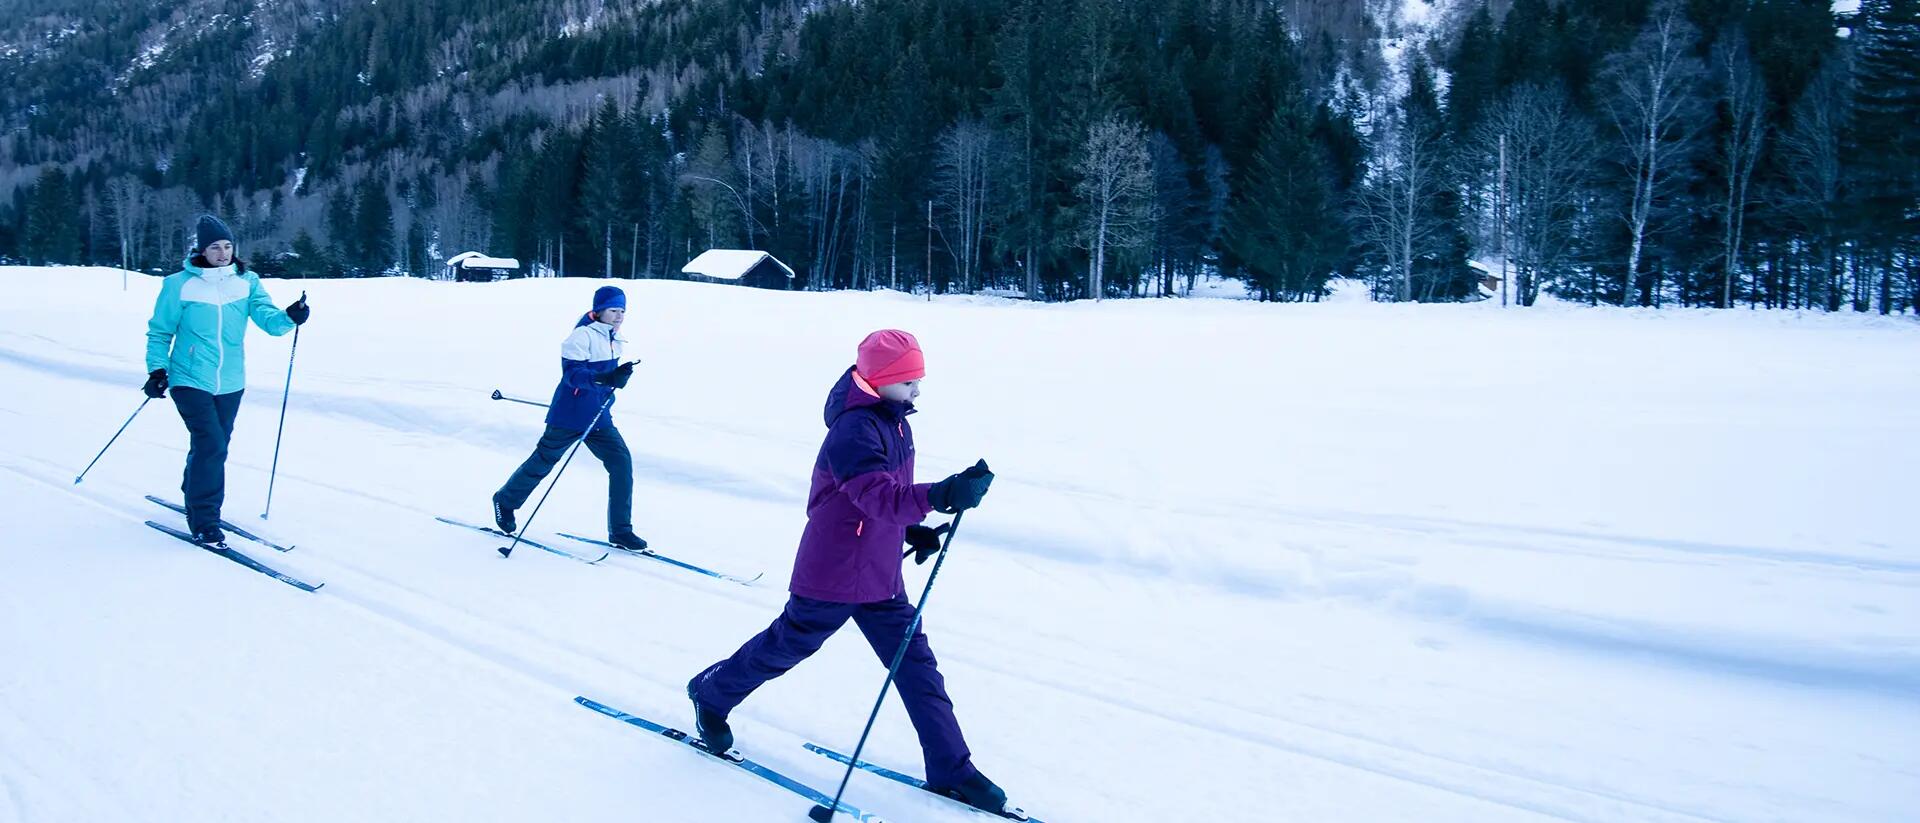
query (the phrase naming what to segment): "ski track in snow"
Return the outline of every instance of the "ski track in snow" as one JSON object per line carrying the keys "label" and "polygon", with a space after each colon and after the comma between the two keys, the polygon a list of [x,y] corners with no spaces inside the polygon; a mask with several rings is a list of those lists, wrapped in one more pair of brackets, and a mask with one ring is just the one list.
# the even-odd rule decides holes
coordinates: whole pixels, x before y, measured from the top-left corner
{"label": "ski track in snow", "polygon": [[[1824,790],[1774,785],[1775,796],[1735,798],[1749,783],[1717,775],[1711,762],[1676,763],[1671,785],[1657,785],[1663,757],[1596,737],[1593,766],[1547,756],[1521,739],[1473,741],[1471,729],[1495,720],[1466,707],[1458,723],[1420,717],[1426,697],[1405,691],[1408,724],[1428,723],[1430,739],[1361,719],[1385,695],[1366,657],[1298,660],[1303,682],[1289,688],[1288,664],[1246,659],[1280,675],[1267,697],[1207,683],[1207,668],[1170,677],[1232,641],[1167,637],[1142,648],[1119,630],[1082,637],[937,590],[929,621],[982,766],[1049,821],[1143,819],[1204,810],[1218,819],[1326,819],[1364,807],[1371,819],[1719,820],[1783,816],[1873,820],[1917,796],[1912,786],[1885,785],[1835,806],[1871,774],[1919,779],[1912,758],[1889,760],[1874,740],[1827,750],[1869,770]],[[1174,626],[1367,611],[1354,638],[1381,640],[1418,625],[1411,648],[1504,660],[1573,666],[1643,676],[1647,695],[1705,687],[1765,707],[1784,689],[1920,720],[1920,644],[1792,643],[1758,629],[1676,629],[1661,618],[1559,610],[1451,581],[1418,558],[1436,552],[1634,566],[1834,587],[1842,595],[1864,585],[1908,592],[1920,586],[1920,565],[1890,545],[1884,554],[1764,546],[1419,515],[1129,497],[1090,484],[1047,482],[1014,493],[1060,502],[1063,517],[1041,522],[969,520],[967,542],[984,550],[947,585],[964,590],[999,567],[1011,605],[1051,590],[1085,619],[1104,606],[1135,614],[1178,601],[1206,605]],[[784,455],[812,452],[754,429],[641,408],[624,422],[635,455],[636,498],[739,511],[739,521],[656,543],[663,552],[728,573],[770,572],[757,587],[742,587],[617,554],[593,569],[543,555],[500,561],[489,538],[432,522],[432,515],[478,516],[394,496],[420,458],[462,466],[490,452],[503,472],[529,442],[529,422],[471,413],[482,392],[461,381],[410,381],[403,396],[387,380],[332,376],[296,381],[289,428],[376,439],[409,468],[370,483],[334,476],[313,451],[282,460],[275,520],[261,534],[300,545],[285,555],[236,539],[233,546],[291,574],[329,585],[319,594],[273,593],[405,637],[448,670],[494,672],[501,688],[553,704],[580,693],[684,725],[687,664],[722,656],[779,610],[781,547],[753,546],[763,532],[791,539],[793,501],[805,494],[785,456],[765,470],[655,447],[716,437]],[[177,421],[135,424],[82,487],[71,486],[73,446],[112,431],[126,411],[101,406],[75,415],[78,431],[0,452],[0,490],[28,499],[69,499],[130,526],[171,514],[141,499],[185,453]],[[735,715],[769,750],[752,756],[820,786],[824,770],[789,742],[842,743],[870,700],[873,663],[859,643],[840,640]],[[30,722],[0,704],[0,808],[21,819],[137,819],[142,808],[90,773],[86,751],[64,749],[59,718]],[[95,350],[96,336],[73,339],[0,329],[0,379],[36,389],[0,401],[0,420],[31,426],[67,397],[120,398],[133,406],[128,352]],[[1225,565],[1191,565],[1111,546],[1106,529],[1076,526],[1133,507],[1151,534],[1204,523],[1222,540],[1240,529],[1275,534],[1275,553]],[[1184,804],[1128,788],[1136,769],[1093,754],[1122,735],[1133,741],[1166,736],[1173,757],[1205,751],[1227,757],[1245,784],[1223,793],[1187,783]],[[667,604],[698,604],[712,629],[679,637],[672,611],[635,651],[573,621],[597,609],[565,603],[619,591]],[[576,710],[552,734],[585,735],[719,791],[719,777]],[[1091,761],[1063,760],[994,741],[1026,738],[995,726],[1019,716],[1053,718],[1083,732]],[[898,821],[977,819],[925,799],[855,782],[859,801]],[[897,705],[888,706],[868,757],[916,768],[915,750]],[[1587,710],[1543,694],[1512,710],[1578,713],[1542,726],[1597,735],[1610,716],[1604,702]],[[567,500],[535,522],[535,540],[592,515],[595,483],[573,478]],[[229,468],[228,519],[248,511],[232,489],[265,476],[265,453],[242,448],[238,435]],[[250,388],[240,436],[260,438],[279,402],[278,380]],[[209,555],[192,572],[215,587],[285,587]],[[1439,669],[1425,689],[1500,706],[1493,684]],[[299,510],[320,501],[365,526],[329,523]],[[831,713],[794,705],[793,694],[837,694]],[[1263,794],[1287,798],[1272,809],[1218,805]],[[1268,652],[1278,661],[1319,646],[1310,636]],[[794,806],[790,799],[741,788],[739,802]],[[273,347],[254,337],[252,365],[270,373]],[[1188,765],[1168,771],[1180,782],[1223,778]],[[168,465],[133,486],[115,477],[150,464]],[[851,696],[830,685],[860,665]],[[0,696],[27,687],[0,672]],[[1377,547],[1354,558],[1343,547]]]}
{"label": "ski track in snow", "polygon": [[[1520,775],[1504,773],[1283,718],[1270,717],[1305,735],[1291,740],[1269,735],[1248,735],[1243,728],[1220,721],[1204,721],[1153,707],[1153,702],[1085,694],[1073,684],[1032,677],[1016,670],[985,664],[981,667],[1058,691],[1065,697],[1089,698],[1148,720],[1183,728],[1203,728],[1220,736],[1223,742],[1251,743],[1498,805],[1566,820],[1597,821],[1620,819],[1623,813],[1636,819],[1696,820],[1705,818],[1624,798]],[[308,560],[311,551],[301,556],[303,568],[327,570],[328,594],[378,619],[560,693],[583,680],[651,680],[667,695],[675,691],[672,683],[563,638],[500,623],[339,558]],[[149,519],[140,512],[149,502],[122,507],[81,493],[80,498],[133,524]],[[69,491],[56,479],[2,464],[0,468],[56,491]],[[512,651],[517,646],[564,654],[565,660],[542,662]],[[1179,695],[1161,694],[1162,705],[1179,705]],[[475,535],[475,549],[489,545],[483,536]],[[1588,810],[1594,800],[1602,801],[1602,809]],[[236,548],[253,545],[235,538]],[[1243,708],[1214,704],[1244,714]],[[750,603],[764,612],[765,603]]]}
{"label": "ski track in snow", "polygon": [[[1578,649],[1659,656],[1675,663],[1833,688],[1864,688],[1901,696],[1920,692],[1920,647],[1889,656],[1888,650],[1870,649],[1859,653],[1819,647],[1794,647],[1731,636],[1681,637],[1654,624],[1563,613],[1468,594],[1453,588],[1423,584],[1402,573],[1329,573],[1317,586],[1293,577],[1269,577],[1245,568],[1225,567],[1202,573],[1197,580],[1224,590],[1265,597],[1297,597],[1316,587],[1321,595],[1387,601],[1415,616],[1459,618],[1491,632]],[[1500,549],[1538,554],[1726,567],[1732,562],[1804,566],[1844,576],[1871,572],[1880,584],[1920,588],[1920,564],[1823,553],[1736,546],[1504,524],[1345,512],[1292,511],[1283,506],[1260,509],[1249,507],[1162,507],[1155,514],[1261,521],[1276,529],[1307,525],[1354,533],[1362,540],[1397,533],[1454,543],[1471,550]],[[524,438],[524,427],[476,426],[444,411],[398,401],[303,393],[298,404],[306,410],[376,425],[394,432],[460,430],[463,440],[510,450]],[[744,475],[653,455],[635,447],[635,474],[655,482],[692,486],[760,502],[792,499],[792,489],[775,489]],[[1180,574],[1182,569],[1165,562],[1102,559],[1096,544],[1053,537],[1041,544],[1023,542],[1016,533],[988,526],[969,528],[969,541],[984,540],[1010,551],[1154,576]],[[107,386],[124,384],[124,375],[105,367],[69,366],[59,361],[0,348],[0,358],[53,375],[77,377]],[[1090,488],[1056,487],[1050,490],[1113,505],[1125,500]],[[299,479],[371,502],[395,505],[389,500],[310,478]],[[464,387],[445,384],[435,387],[456,392]],[[409,506],[428,518],[437,513]]]}

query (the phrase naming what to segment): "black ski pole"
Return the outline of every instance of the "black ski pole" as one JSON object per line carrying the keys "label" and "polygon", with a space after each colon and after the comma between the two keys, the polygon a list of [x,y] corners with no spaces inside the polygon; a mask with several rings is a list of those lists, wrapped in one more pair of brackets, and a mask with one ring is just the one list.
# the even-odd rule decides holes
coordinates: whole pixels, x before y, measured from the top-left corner
{"label": "black ski pole", "polygon": [[513,543],[498,549],[503,558],[510,558],[512,552],[518,545],[563,473],[585,440],[613,400],[614,396],[611,391],[607,399],[598,410],[586,429],[569,449],[565,458],[554,474],[546,489],[525,522],[517,533],[513,535]]}
{"label": "black ski pole", "polygon": [[121,427],[96,456],[74,480],[74,484],[80,484],[85,476],[124,431],[153,398],[147,397]]}
{"label": "black ski pole", "polygon": [[544,408],[549,408],[548,404],[513,397],[505,395],[499,390],[494,389],[490,398],[497,401],[501,400]]}
{"label": "black ski pole", "polygon": [[891,663],[885,680],[836,792],[829,806],[815,805],[808,813],[811,819],[820,823],[828,823],[839,809],[838,805],[848,784],[881,707],[914,636],[918,631],[930,591],[943,563],[964,514],[964,510],[956,513],[928,579],[902,642]]}
{"label": "black ski pole", "polygon": [[[260,516],[263,520],[268,519],[277,472],[277,464],[284,427],[294,361],[300,332],[300,325],[296,325],[290,351],[289,364],[283,396],[283,401],[277,433],[266,503]],[[303,304],[307,296],[304,289],[300,300]]]}

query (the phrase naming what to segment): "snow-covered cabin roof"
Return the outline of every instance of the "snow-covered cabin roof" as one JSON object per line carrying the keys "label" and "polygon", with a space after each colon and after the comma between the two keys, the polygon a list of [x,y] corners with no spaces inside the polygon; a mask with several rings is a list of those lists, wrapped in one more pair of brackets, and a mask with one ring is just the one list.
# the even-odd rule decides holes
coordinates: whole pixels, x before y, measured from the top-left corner
{"label": "snow-covered cabin roof", "polygon": [[464,252],[449,259],[446,265],[465,268],[514,269],[520,268],[520,262],[513,258],[499,258],[489,257],[477,252]]}
{"label": "snow-covered cabin roof", "polygon": [[767,252],[738,250],[713,249],[702,253],[683,267],[683,273],[700,275],[717,279],[738,280],[766,261],[770,261],[790,278],[796,276],[792,269]]}

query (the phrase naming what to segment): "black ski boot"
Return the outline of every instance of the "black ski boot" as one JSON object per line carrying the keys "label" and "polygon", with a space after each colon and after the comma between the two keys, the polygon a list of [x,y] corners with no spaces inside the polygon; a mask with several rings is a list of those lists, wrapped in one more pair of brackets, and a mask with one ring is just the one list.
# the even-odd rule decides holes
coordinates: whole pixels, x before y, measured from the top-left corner
{"label": "black ski boot", "polygon": [[217,526],[209,526],[192,531],[194,542],[204,545],[217,547],[224,546],[226,537],[225,533]]}
{"label": "black ski boot", "polygon": [[696,717],[696,728],[704,748],[713,753],[723,755],[733,747],[734,738],[725,715],[711,710],[702,704],[695,689],[698,677],[694,681],[690,681],[687,687],[687,694],[694,705]]}
{"label": "black ski boot", "polygon": [[1024,813],[1016,809],[1007,809],[1007,794],[983,774],[976,770],[972,776],[953,786],[936,786],[929,784],[927,790],[943,795],[978,809],[1003,816],[1018,816],[1013,819],[1026,819]]}
{"label": "black ski boot", "polygon": [[511,535],[517,531],[517,523],[515,519],[515,509],[505,506],[497,493],[492,499],[494,518],[497,528],[503,533]]}
{"label": "black ski boot", "polygon": [[630,531],[611,534],[608,541],[618,547],[636,553],[648,553],[648,543]]}

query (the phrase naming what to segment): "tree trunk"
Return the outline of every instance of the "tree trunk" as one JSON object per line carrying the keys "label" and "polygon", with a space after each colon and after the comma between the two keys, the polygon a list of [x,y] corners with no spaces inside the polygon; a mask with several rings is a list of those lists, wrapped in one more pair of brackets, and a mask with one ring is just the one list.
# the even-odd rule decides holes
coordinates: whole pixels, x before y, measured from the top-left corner
{"label": "tree trunk", "polygon": [[1886,254],[1880,269],[1879,304],[1879,313],[1887,316],[1890,312],[1892,295],[1891,286],[1891,279],[1894,268],[1894,255],[1890,249]]}

